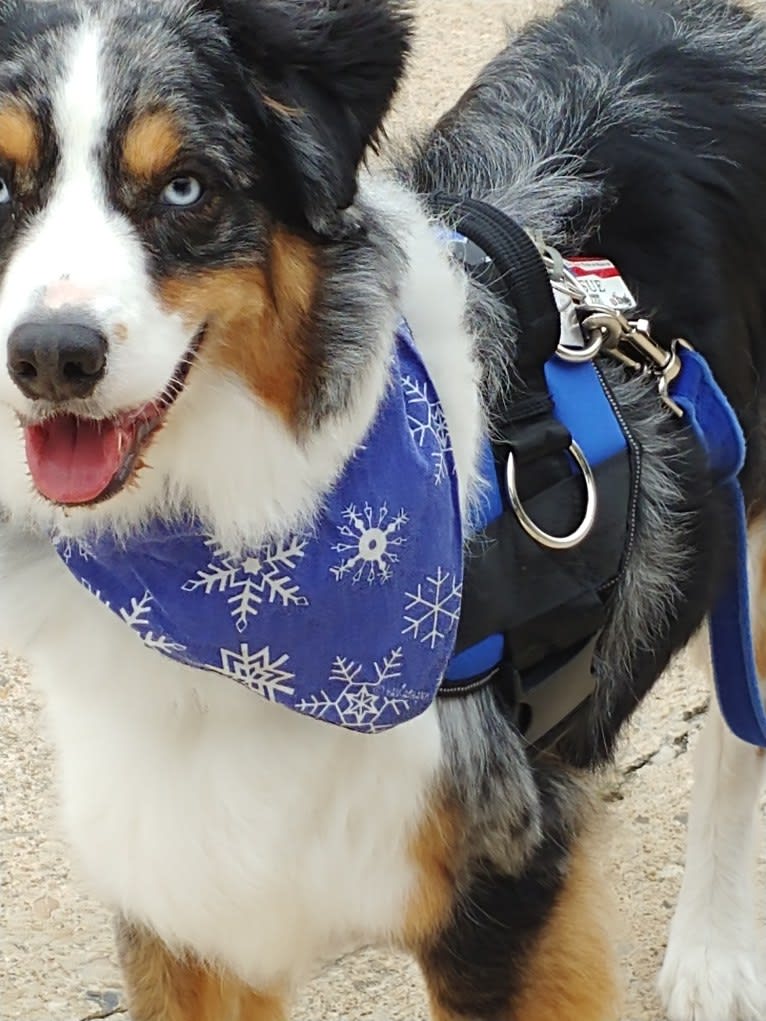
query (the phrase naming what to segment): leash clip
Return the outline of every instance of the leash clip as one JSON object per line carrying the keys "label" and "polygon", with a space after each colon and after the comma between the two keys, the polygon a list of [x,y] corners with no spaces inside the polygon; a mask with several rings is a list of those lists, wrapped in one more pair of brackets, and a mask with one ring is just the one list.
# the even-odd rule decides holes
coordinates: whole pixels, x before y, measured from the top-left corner
{"label": "leash clip", "polygon": [[639,319],[630,323],[630,333],[627,339],[650,363],[649,370],[656,378],[660,397],[669,409],[679,418],[684,416],[683,409],[670,397],[670,387],[681,372],[682,364],[677,349],[680,344],[690,349],[688,343],[679,338],[674,339],[669,350],[658,345],[651,336],[649,320]]}
{"label": "leash clip", "polygon": [[678,350],[679,346],[692,350],[688,342],[680,338],[673,339],[669,350],[658,344],[652,337],[650,323],[645,319],[628,320],[622,313],[600,309],[589,314],[582,322],[583,331],[591,337],[590,349],[597,338],[600,338],[599,351],[609,355],[628,367],[643,374],[650,374],[656,379],[660,399],[678,417],[683,417],[684,411],[670,395],[670,387],[681,371],[682,365]]}
{"label": "leash clip", "polygon": [[[554,248],[542,245],[541,252],[559,308],[562,324],[562,334],[556,353],[565,362],[581,364],[606,354],[634,372],[655,377],[660,398],[676,417],[683,417],[683,409],[670,395],[671,386],[681,372],[682,364],[677,349],[680,345],[690,350],[690,344],[680,338],[673,340],[669,350],[656,342],[652,336],[650,322],[645,318],[628,319],[626,313],[636,303],[612,263],[605,259],[567,260]],[[602,278],[617,283],[617,290]]]}

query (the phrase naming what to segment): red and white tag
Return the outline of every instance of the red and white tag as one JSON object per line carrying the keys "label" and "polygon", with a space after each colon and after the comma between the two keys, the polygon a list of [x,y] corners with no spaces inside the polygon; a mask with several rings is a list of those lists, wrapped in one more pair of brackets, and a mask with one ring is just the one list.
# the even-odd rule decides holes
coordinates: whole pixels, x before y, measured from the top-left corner
{"label": "red and white tag", "polygon": [[608,260],[601,258],[578,257],[564,260],[564,264],[586,295],[585,300],[586,304],[600,305],[616,311],[625,312],[634,308],[636,304],[635,300],[616,267]]}

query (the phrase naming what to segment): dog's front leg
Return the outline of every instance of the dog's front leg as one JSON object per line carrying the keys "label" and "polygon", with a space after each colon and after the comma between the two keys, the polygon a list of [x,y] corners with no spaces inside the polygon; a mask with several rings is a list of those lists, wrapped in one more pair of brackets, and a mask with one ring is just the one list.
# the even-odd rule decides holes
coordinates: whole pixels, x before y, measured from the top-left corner
{"label": "dog's front leg", "polygon": [[608,916],[611,898],[604,895],[603,877],[585,844],[565,851],[558,841],[542,846],[525,872],[516,877],[498,874],[484,862],[460,891],[456,891],[453,907],[432,936],[414,947],[428,986],[432,1021],[618,1021],[620,998]]}
{"label": "dog's front leg", "polygon": [[[714,695],[696,753],[694,783],[690,812],[685,873],[659,980],[659,990],[670,1021],[759,1021],[766,1016],[766,983],[761,964],[756,927],[755,867],[760,797],[766,775],[766,759],[761,751],[737,739],[725,725]],[[762,678],[766,667],[766,604],[756,605],[766,592],[753,591],[754,631],[761,652],[759,670]],[[712,675],[706,639],[703,632],[705,669]],[[759,579],[762,567],[754,562],[753,580]]]}
{"label": "dog's front leg", "polygon": [[170,951],[165,944],[147,929],[121,921],[117,925],[118,946],[131,1021],[287,1021],[286,1006],[280,997],[257,992],[223,971],[209,967],[192,958],[179,958]]}

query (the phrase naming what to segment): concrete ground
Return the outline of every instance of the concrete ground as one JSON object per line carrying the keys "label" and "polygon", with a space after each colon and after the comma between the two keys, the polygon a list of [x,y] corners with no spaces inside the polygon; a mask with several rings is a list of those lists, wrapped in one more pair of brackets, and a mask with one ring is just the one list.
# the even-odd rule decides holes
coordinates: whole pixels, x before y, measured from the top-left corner
{"label": "concrete ground", "polygon": [[[50,751],[40,735],[37,703],[20,664],[4,658],[0,662],[0,1021],[66,1021],[109,1016],[120,1009],[121,997],[107,912],[87,897],[81,879],[72,875],[54,822]],[[690,782],[690,759],[708,699],[703,683],[683,661],[663,679],[626,736],[619,764],[605,791],[609,821],[604,847],[605,869],[617,891],[621,921],[618,938],[626,985],[624,1021],[657,1021],[662,1015],[653,988],[682,871],[684,834]],[[517,23],[554,5],[538,0],[417,0],[420,24],[413,70],[392,122],[396,134],[406,125],[426,123],[460,93],[480,64],[501,44],[504,22]],[[380,1021],[419,1021],[426,1017],[423,987],[412,964],[391,953],[366,952],[336,964],[308,987],[295,1012],[296,1021],[376,1019]]]}

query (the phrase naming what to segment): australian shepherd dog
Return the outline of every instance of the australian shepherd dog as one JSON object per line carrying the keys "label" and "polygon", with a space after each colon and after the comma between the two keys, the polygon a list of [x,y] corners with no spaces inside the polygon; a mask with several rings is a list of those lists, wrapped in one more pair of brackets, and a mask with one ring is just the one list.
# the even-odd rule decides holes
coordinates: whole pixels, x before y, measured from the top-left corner
{"label": "australian shepherd dog", "polygon": [[[393,384],[397,332],[404,321],[438,400],[454,470],[455,512],[469,532],[488,406],[512,374],[516,314],[456,262],[428,199],[435,191],[487,200],[562,254],[603,256],[616,263],[660,342],[683,336],[706,357],[748,435],[746,490],[755,607],[764,572],[762,381],[766,378],[766,23],[725,0],[575,0],[514,38],[427,136],[368,162],[405,65],[414,14],[397,0],[3,0],[0,4],[0,314],[0,497],[3,507],[0,614],[5,642],[27,658],[46,699],[67,832],[96,894],[113,908],[132,1021],[283,1021],[296,987],[322,962],[369,943],[403,946],[421,965],[437,1021],[615,1021],[618,1012],[612,941],[594,856],[596,782],[623,725],[675,653],[703,626],[732,553],[723,506],[692,436],[660,401],[654,384],[615,363],[603,367],[643,457],[633,545],[598,644],[596,691],[557,732],[528,744],[494,686],[426,705],[408,721],[373,734],[330,723],[267,696],[289,688],[290,665],[268,635],[255,665],[273,686],[251,684],[245,640],[235,650],[241,672],[199,668],[170,653],[184,644],[129,625],[152,619],[154,594],[119,608],[71,571],[97,540],[125,552],[146,535],[195,522],[222,572],[209,585],[227,605],[251,578],[256,608],[300,598],[288,580],[301,549],[284,544],[315,520],[367,436]],[[756,954],[753,865],[756,811],[766,759],[731,737],[713,707],[700,746],[686,877],[659,984],[673,1021],[751,1021],[766,1014],[766,985]],[[419,527],[371,491],[344,525],[349,549],[374,527],[393,552],[333,580],[375,588],[397,567],[393,546]],[[281,550],[284,586],[280,589],[257,554],[269,542]],[[332,614],[323,626],[341,648],[355,621]],[[757,652],[766,671],[766,624],[754,617]],[[192,629],[202,641],[210,622],[201,613]],[[335,569],[352,564],[338,540]],[[296,637],[313,656],[311,629]]]}

